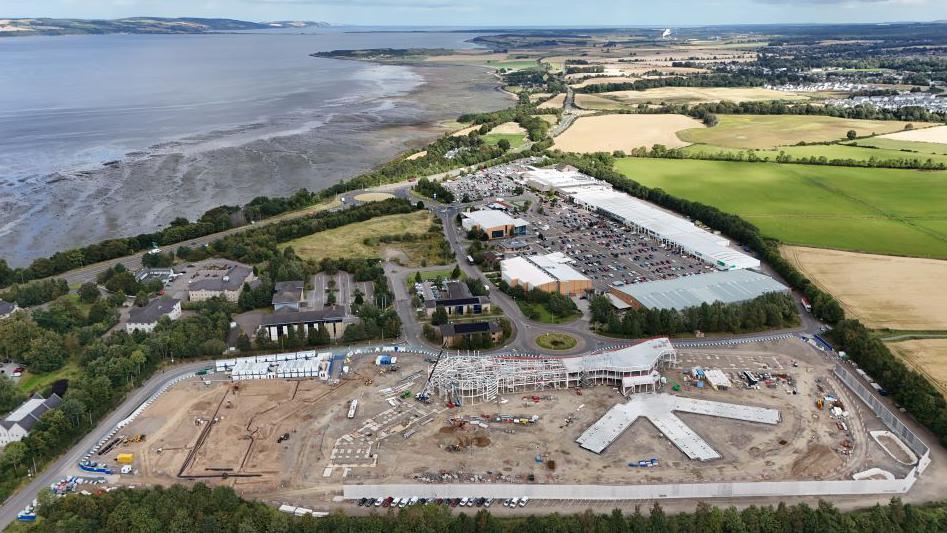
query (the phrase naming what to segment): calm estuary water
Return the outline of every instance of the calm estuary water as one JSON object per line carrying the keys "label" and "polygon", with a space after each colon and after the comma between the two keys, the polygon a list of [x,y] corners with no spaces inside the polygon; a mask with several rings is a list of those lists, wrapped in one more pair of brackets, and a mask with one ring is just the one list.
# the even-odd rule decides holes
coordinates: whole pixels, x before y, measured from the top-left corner
{"label": "calm estuary water", "polygon": [[283,195],[302,187],[318,189],[369,168],[434,135],[430,124],[472,109],[489,110],[507,106],[508,100],[494,89],[493,76],[483,69],[445,66],[416,68],[311,58],[311,52],[335,49],[390,47],[464,47],[470,33],[347,33],[324,30],[312,33],[260,33],[197,35],[121,35],[7,38],[0,41],[0,256],[16,266],[59,250],[111,237],[149,231],[179,216],[194,217],[215,205],[243,203],[258,195]]}

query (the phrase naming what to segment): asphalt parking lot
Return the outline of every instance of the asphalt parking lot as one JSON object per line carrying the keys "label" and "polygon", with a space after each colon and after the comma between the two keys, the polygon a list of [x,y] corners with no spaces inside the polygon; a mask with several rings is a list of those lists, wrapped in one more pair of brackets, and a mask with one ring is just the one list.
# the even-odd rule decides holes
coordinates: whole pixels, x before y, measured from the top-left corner
{"label": "asphalt parking lot", "polygon": [[528,249],[519,253],[543,253],[562,252],[575,260],[573,266],[592,280],[597,289],[659,280],[670,279],[714,271],[713,267],[700,260],[671,250],[646,235],[635,233],[628,227],[559,200],[555,204],[545,201],[541,203],[543,214],[539,214],[539,209],[524,217],[531,223]]}
{"label": "asphalt parking lot", "polygon": [[466,195],[470,202],[477,202],[485,199],[508,198],[514,195],[519,185],[512,180],[528,169],[526,167],[537,162],[539,158],[531,157],[518,160],[514,162],[477,171],[462,177],[450,181],[446,181],[442,184],[455,195],[456,200],[460,202]]}

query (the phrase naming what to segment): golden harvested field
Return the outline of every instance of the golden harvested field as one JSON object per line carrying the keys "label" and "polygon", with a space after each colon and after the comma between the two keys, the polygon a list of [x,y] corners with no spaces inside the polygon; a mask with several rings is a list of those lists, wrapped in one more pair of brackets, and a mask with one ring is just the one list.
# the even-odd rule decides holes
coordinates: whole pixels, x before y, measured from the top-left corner
{"label": "golden harvested field", "polygon": [[564,104],[566,95],[563,93],[559,94],[537,106],[538,109],[557,108],[562,108]]}
{"label": "golden harvested field", "polygon": [[646,103],[700,103],[726,101],[740,102],[751,101],[786,100],[805,100],[806,96],[791,93],[759,88],[697,87],[663,87],[642,91],[617,91],[604,94],[614,97],[631,104]]}
{"label": "golden harvested field", "polygon": [[943,394],[947,395],[947,339],[921,339],[886,343],[891,351],[910,365],[929,378],[933,384],[939,388]]}
{"label": "golden harvested field", "polygon": [[699,121],[682,115],[666,114],[643,115],[629,114],[617,114],[585,117],[580,118],[568,129],[556,138],[554,147],[564,151],[587,153],[603,151],[610,152],[617,150],[629,151],[640,146],[650,147],[655,144],[662,144],[668,147],[682,147],[688,144],[677,137],[676,132],[690,128],[703,127]]}
{"label": "golden harvested field", "polygon": [[947,261],[939,260],[866,254],[825,249],[785,246],[780,249],[783,256],[790,261],[817,285],[836,297],[847,312],[861,320],[868,327],[901,330],[947,330],[947,265]]}
{"label": "golden harvested field", "polygon": [[590,110],[614,110],[626,108],[628,107],[616,101],[592,94],[577,93],[575,96],[575,105],[580,108]]}
{"label": "golden harvested field", "polygon": [[938,126],[929,128],[906,130],[880,136],[880,138],[904,141],[922,142],[943,144],[947,144],[947,126]]}
{"label": "golden harvested field", "polygon": [[492,134],[522,134],[527,133],[525,129],[517,123],[511,121],[499,125],[492,129],[489,133]]}

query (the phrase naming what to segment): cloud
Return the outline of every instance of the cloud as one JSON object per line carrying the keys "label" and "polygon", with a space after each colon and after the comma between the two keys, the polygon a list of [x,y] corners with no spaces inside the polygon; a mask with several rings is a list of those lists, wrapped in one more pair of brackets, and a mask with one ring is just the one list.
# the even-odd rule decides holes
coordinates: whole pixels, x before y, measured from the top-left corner
{"label": "cloud", "polygon": [[366,7],[396,7],[422,9],[432,9],[455,8],[462,6],[464,2],[448,0],[242,0],[246,3],[264,5],[298,5],[321,6]]}
{"label": "cloud", "polygon": [[906,5],[922,5],[927,3],[927,0],[755,0],[756,2],[776,5],[783,4],[811,4],[824,5],[847,4],[883,4]]}

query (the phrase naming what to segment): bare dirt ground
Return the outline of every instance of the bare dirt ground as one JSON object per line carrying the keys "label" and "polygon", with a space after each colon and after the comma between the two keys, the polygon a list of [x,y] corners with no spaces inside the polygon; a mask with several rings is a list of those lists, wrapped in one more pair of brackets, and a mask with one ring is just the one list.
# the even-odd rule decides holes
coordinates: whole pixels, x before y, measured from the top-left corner
{"label": "bare dirt ground", "polygon": [[575,96],[575,105],[581,109],[590,110],[614,110],[628,107],[614,100],[591,94],[577,93]]}
{"label": "bare dirt ground", "polygon": [[563,93],[559,94],[537,106],[538,109],[553,109],[562,108],[564,104],[566,95]]}
{"label": "bare dirt ground", "polygon": [[857,317],[869,327],[902,330],[947,330],[947,285],[943,281],[947,276],[947,261],[928,259],[887,256],[802,247],[785,246],[781,248],[783,255],[819,286],[836,297],[847,311]]}
{"label": "bare dirt ground", "polygon": [[692,128],[698,128],[703,126],[699,121],[682,115],[657,115],[615,114],[579,118],[568,130],[556,138],[554,147],[564,151],[584,153],[621,150],[628,151],[641,146],[650,147],[655,144],[662,144],[670,148],[687,146],[688,144],[677,137],[676,132]]}
{"label": "bare dirt ground", "polygon": [[886,343],[892,352],[907,362],[914,368],[927,376],[931,382],[937,386],[946,397],[947,395],[947,339],[919,339],[913,340]]}
{"label": "bare dirt ground", "polygon": [[391,194],[387,193],[372,192],[368,192],[357,195],[353,198],[357,201],[364,202],[373,202],[386,200],[395,197]]}
{"label": "bare dirt ground", "polygon": [[947,144],[947,126],[938,126],[937,127],[909,130],[879,136],[879,138],[896,140],[934,143]]}
{"label": "bare dirt ground", "polygon": [[495,127],[488,133],[495,134],[521,134],[526,133],[526,130],[516,122],[506,122]]}
{"label": "bare dirt ground", "polygon": [[[239,391],[229,381],[185,381],[164,395],[124,431],[129,435],[144,434],[147,440],[112,451],[135,453],[137,476],[122,476],[124,485],[191,483],[177,476],[189,455],[194,455],[183,476],[211,476],[198,481],[233,486],[240,494],[269,501],[316,507],[331,506],[343,483],[470,482],[475,476],[501,483],[648,483],[722,480],[841,479],[870,464],[902,476],[908,469],[892,460],[864,432],[882,427],[878,421],[851,419],[845,432],[814,401],[822,394],[834,393],[849,401],[830,375],[833,362],[798,339],[751,346],[681,351],[680,367],[718,368],[733,376],[735,387],[725,392],[695,387],[678,368],[665,372],[671,384],[681,384],[680,395],[780,409],[783,421],[776,427],[683,414],[678,415],[722,455],[721,459],[704,463],[689,460],[646,420],[638,421],[599,456],[581,449],[573,442],[584,430],[623,398],[609,386],[595,386],[578,395],[571,389],[509,394],[496,403],[449,408],[438,400],[427,406],[410,399],[398,400],[400,383],[416,393],[423,385],[429,365],[415,356],[401,356],[397,372],[382,372],[368,356],[353,363],[353,374],[336,386],[317,381],[260,380],[239,382]],[[792,376],[798,393],[793,395],[785,384],[748,389],[735,379],[742,369]],[[498,413],[527,418],[536,415],[539,421],[528,425],[494,422]],[[656,468],[629,468],[627,463],[654,457],[660,461]],[[346,417],[350,400],[360,400],[354,420]],[[853,444],[850,452],[841,445],[846,440]],[[195,453],[194,448],[205,431],[205,438]],[[486,429],[470,421],[484,421]],[[276,443],[286,433],[289,439]]]}

